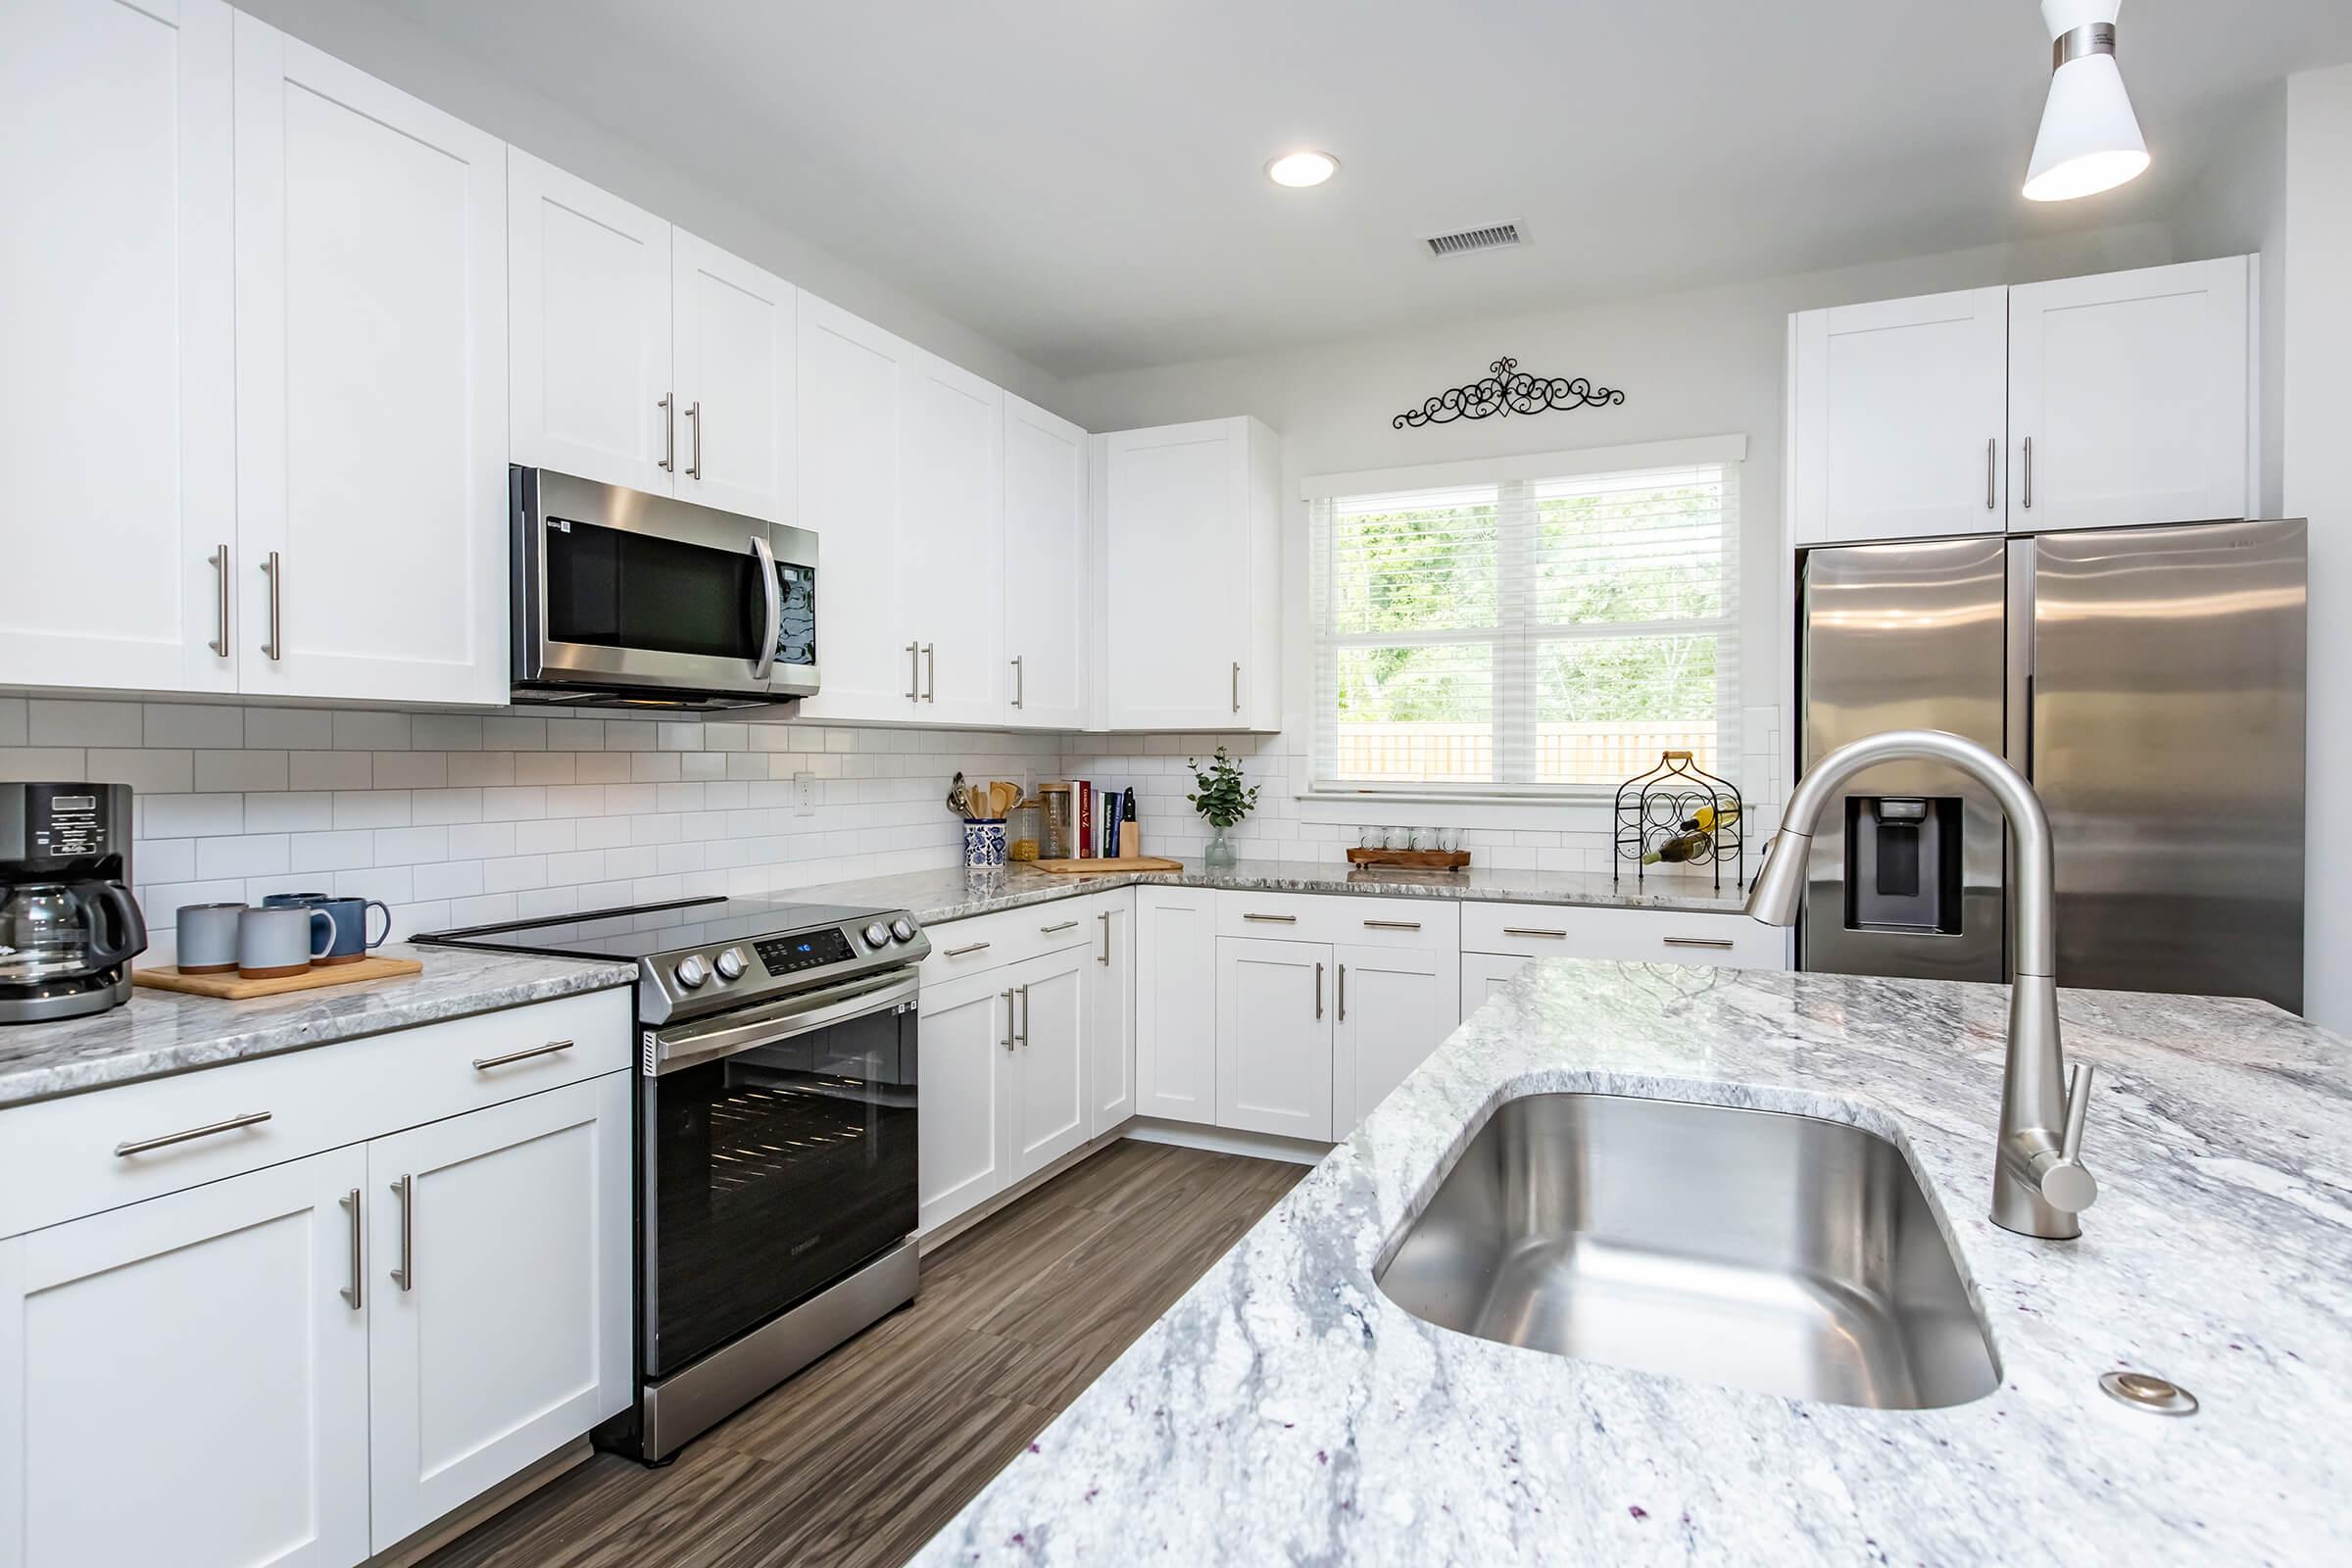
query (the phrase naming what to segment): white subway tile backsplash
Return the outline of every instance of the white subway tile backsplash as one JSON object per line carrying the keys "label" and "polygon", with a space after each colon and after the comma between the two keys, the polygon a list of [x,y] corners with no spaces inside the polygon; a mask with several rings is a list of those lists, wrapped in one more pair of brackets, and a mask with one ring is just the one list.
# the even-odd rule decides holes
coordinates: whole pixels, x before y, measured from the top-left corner
{"label": "white subway tile backsplash", "polygon": [[479,822],[483,814],[482,790],[467,788],[451,789],[425,789],[414,791],[412,795],[412,820],[418,825]]}
{"label": "white subway tile backsplash", "polygon": [[605,749],[605,724],[603,720],[563,716],[547,718],[546,745],[551,752],[581,753],[599,752]]}
{"label": "white subway tile backsplash", "polygon": [[288,790],[290,783],[288,754],[281,750],[203,750],[194,753],[194,789],[200,792],[216,793]]}
{"label": "white subway tile backsplash", "polygon": [[87,754],[82,748],[32,746],[0,750],[0,780],[15,782],[54,781],[81,781],[86,777]]}
{"label": "white subway tile backsplash", "polygon": [[372,710],[336,710],[333,715],[333,745],[340,751],[407,751],[413,743],[413,718],[409,713]]}
{"label": "white subway tile backsplash", "polygon": [[328,750],[334,745],[333,724],[334,714],[326,710],[302,709],[249,708],[244,710],[243,744],[266,749],[300,750]]}
{"label": "white subway tile backsplash", "polygon": [[575,848],[577,821],[570,818],[547,818],[514,822],[512,842],[516,855],[541,855],[569,851]]}
{"label": "white subway tile backsplash", "polygon": [[549,870],[547,857],[535,855],[521,855],[483,861],[484,882],[483,891],[494,893],[545,888],[548,884]]}
{"label": "white subway tile backsplash", "polygon": [[196,786],[190,752],[182,750],[122,750],[91,748],[85,755],[82,774],[93,782],[130,784],[135,796],[184,793]]}
{"label": "white subway tile backsplash", "polygon": [[288,788],[300,791],[344,791],[368,789],[372,781],[371,759],[369,753],[357,751],[296,751],[288,753]]}
{"label": "white subway tile backsplash", "polygon": [[143,745],[143,713],[137,704],[94,701],[33,699],[28,706],[28,741],[31,746],[133,748]]}
{"label": "white subway tile backsplash", "polygon": [[485,890],[485,864],[478,860],[418,863],[412,867],[413,891],[416,897],[426,900],[453,899],[482,894]]}
{"label": "white subway tile backsplash", "polygon": [[420,864],[448,860],[449,829],[442,826],[385,828],[376,830],[374,837],[375,862],[379,865]]}
{"label": "white subway tile backsplash", "polygon": [[142,887],[156,883],[169,883],[192,880],[196,874],[195,839],[150,839],[135,843],[133,853],[133,873],[136,883]]}
{"label": "white subway tile backsplash", "polygon": [[408,791],[341,791],[334,794],[333,822],[337,828],[382,828],[407,826],[413,821],[413,801]]}
{"label": "white subway tile backsplash", "polygon": [[541,817],[546,814],[546,790],[538,787],[498,787],[483,789],[483,815],[485,820],[517,820]]}
{"label": "white subway tile backsplash", "polygon": [[242,795],[158,795],[145,798],[140,804],[145,833],[160,838],[196,837],[239,834],[245,830]]}
{"label": "white subway tile backsplash", "polygon": [[631,759],[631,781],[649,783],[680,780],[681,776],[680,755],[675,752],[634,754]]}
{"label": "white subway tile backsplash", "polygon": [[371,754],[372,783],[375,788],[441,789],[449,784],[447,755],[440,751],[384,751]]}
{"label": "white subway tile backsplash", "polygon": [[510,822],[453,825],[449,830],[449,853],[453,858],[491,858],[509,856],[514,853],[516,824]]}
{"label": "white subway tile backsplash", "polygon": [[295,871],[336,870],[374,864],[373,832],[369,830],[294,833],[290,837],[289,867]]}
{"label": "white subway tile backsplash", "polygon": [[231,706],[149,704],[143,706],[143,745],[149,748],[234,749],[247,745],[243,709]]}
{"label": "white subway tile backsplash", "polygon": [[591,752],[574,755],[575,781],[582,785],[621,783],[630,779],[630,759],[625,753]]}
{"label": "white subway tile backsplash", "polygon": [[542,751],[548,748],[548,719],[540,716],[490,716],[483,719],[482,744],[485,749],[511,751]]}
{"label": "white subway tile backsplash", "polygon": [[514,782],[518,785],[569,785],[574,781],[575,760],[573,754],[549,752],[519,752],[514,755]]}
{"label": "white subway tile backsplash", "polygon": [[259,835],[233,835],[197,839],[197,877],[207,879],[266,876],[289,871],[289,840],[286,834],[263,834]]}
{"label": "white subway tile backsplash", "polygon": [[0,747],[21,747],[28,743],[28,726],[27,704],[24,698],[0,699]]}
{"label": "white subway tile backsplash", "polygon": [[483,745],[483,718],[477,715],[438,714],[416,714],[413,725],[411,745],[420,751],[456,752],[481,750]]}
{"label": "white subway tile backsplash", "polygon": [[515,777],[515,756],[511,751],[453,753],[448,756],[447,782],[452,786],[479,787],[513,785]]}
{"label": "white subway tile backsplash", "polygon": [[312,831],[331,828],[333,824],[333,796],[325,792],[275,791],[251,793],[245,801],[244,825],[248,831]]}

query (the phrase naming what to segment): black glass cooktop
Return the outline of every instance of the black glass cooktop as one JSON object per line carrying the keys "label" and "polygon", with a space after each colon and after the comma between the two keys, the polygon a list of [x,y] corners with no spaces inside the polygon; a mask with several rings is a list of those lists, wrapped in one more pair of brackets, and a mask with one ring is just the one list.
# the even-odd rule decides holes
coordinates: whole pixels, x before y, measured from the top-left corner
{"label": "black glass cooktop", "polygon": [[800,903],[780,899],[713,898],[600,911],[541,921],[515,922],[417,935],[416,942],[571,956],[606,956],[638,959],[737,941],[756,941],[864,920],[887,911],[863,906]]}

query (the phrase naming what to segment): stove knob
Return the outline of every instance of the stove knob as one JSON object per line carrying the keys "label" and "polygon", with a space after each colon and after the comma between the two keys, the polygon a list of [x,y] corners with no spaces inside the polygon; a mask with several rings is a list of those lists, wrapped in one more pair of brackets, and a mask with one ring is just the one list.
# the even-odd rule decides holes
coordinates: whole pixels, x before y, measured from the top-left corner
{"label": "stove knob", "polygon": [[678,963],[673,971],[673,978],[680,987],[690,991],[701,987],[709,977],[709,968],[699,956],[689,956]]}
{"label": "stove knob", "polygon": [[890,940],[890,930],[879,921],[867,924],[862,933],[863,938],[869,949],[879,950],[887,947]]}
{"label": "stove knob", "polygon": [[891,933],[895,940],[901,943],[911,942],[917,934],[916,928],[910,919],[903,916],[891,921]]}
{"label": "stove knob", "polygon": [[741,948],[730,948],[721,952],[714,960],[715,971],[723,982],[737,981],[745,972],[748,963]]}

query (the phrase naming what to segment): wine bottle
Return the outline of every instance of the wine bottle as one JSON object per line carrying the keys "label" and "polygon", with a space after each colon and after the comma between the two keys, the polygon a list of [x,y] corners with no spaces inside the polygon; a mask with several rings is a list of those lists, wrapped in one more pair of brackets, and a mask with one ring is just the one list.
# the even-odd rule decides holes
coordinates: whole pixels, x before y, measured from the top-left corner
{"label": "wine bottle", "polygon": [[1663,841],[1642,858],[1642,864],[1648,865],[1660,863],[1688,863],[1697,858],[1712,847],[1713,839],[1710,832],[1690,828]]}
{"label": "wine bottle", "polygon": [[1740,815],[1740,807],[1737,802],[1701,807],[1691,818],[1685,819],[1679,826],[1684,833],[1696,832],[1711,835],[1720,828],[1737,822]]}

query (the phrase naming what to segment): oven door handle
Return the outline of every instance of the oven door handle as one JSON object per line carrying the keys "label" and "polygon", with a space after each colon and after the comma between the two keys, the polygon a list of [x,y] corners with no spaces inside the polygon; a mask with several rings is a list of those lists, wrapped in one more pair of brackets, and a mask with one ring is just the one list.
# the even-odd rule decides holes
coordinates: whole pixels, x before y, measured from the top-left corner
{"label": "oven door handle", "polygon": [[772,672],[781,626],[782,595],[777,576],[776,561],[767,539],[755,533],[749,540],[761,576],[764,610],[763,634],[760,652],[753,663],[751,678],[757,681],[766,681]]}
{"label": "oven door handle", "polygon": [[650,1068],[657,1077],[722,1056],[779,1043],[876,1012],[892,1010],[918,998],[918,981],[912,970],[898,970],[850,982],[724,1019],[657,1033]]}

